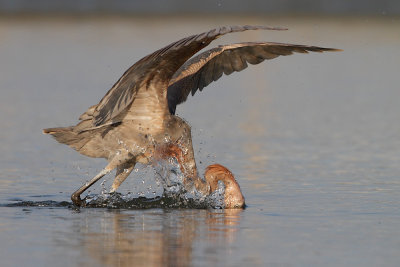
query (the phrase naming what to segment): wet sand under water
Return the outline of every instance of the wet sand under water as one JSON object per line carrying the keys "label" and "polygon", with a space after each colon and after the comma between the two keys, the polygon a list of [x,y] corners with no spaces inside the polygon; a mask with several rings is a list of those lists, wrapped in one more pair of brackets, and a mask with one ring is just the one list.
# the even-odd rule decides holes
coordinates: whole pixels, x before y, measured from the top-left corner
{"label": "wet sand under water", "polygon": [[[222,17],[216,18],[160,17],[92,17],[86,18],[58,17],[27,17],[11,18],[1,17],[0,22],[0,126],[0,241],[0,266],[162,266],[398,266],[400,242],[400,123],[400,96],[398,70],[400,39],[400,19],[395,17],[370,18],[366,17]],[[129,195],[138,201],[148,196],[161,205],[143,208],[119,207],[74,208],[69,200],[70,194],[105,166],[105,160],[87,158],[41,134],[42,128],[72,125],[86,108],[96,103],[128,67],[143,56],[179,38],[218,26],[232,24],[258,24],[289,27],[287,32],[248,32],[222,37],[211,45],[248,41],[266,41],[287,42],[341,48],[343,52],[282,57],[221,79],[178,108],[177,113],[192,125],[195,154],[200,172],[209,164],[220,163],[231,169],[240,184],[248,206],[245,210],[198,209],[170,207],[159,202],[160,189],[151,167],[134,171],[120,190],[121,196]],[[92,189],[90,194],[97,195],[111,183],[111,175]]]}

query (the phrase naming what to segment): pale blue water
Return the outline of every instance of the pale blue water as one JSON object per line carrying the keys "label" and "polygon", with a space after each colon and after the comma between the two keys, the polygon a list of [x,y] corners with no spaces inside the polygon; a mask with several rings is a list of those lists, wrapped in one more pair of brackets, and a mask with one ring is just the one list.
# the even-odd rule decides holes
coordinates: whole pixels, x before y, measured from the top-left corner
{"label": "pale blue water", "polygon": [[[0,153],[0,252],[1,266],[310,266],[398,266],[400,245],[400,97],[398,68],[400,60],[400,20],[396,18],[310,18],[298,17],[266,18],[256,17],[184,18],[128,18],[108,17],[76,18],[0,18]],[[97,102],[128,67],[143,56],[181,37],[218,26],[230,24],[264,24],[291,28],[286,32],[250,32],[223,37],[212,45],[245,41],[271,41],[299,43],[341,48],[344,52],[283,57],[223,78],[178,108],[177,113],[192,124],[195,152],[202,173],[207,165],[216,162],[225,165],[235,174],[245,196],[248,207],[242,211],[155,208],[151,209],[76,209],[70,206],[70,194],[104,167],[105,160],[87,158],[41,134],[42,128],[74,124],[81,113]],[[151,168],[134,172],[120,192],[141,195],[157,187]],[[27,201],[48,206],[6,206]],[[92,194],[99,194],[102,188],[99,182],[92,190]]]}

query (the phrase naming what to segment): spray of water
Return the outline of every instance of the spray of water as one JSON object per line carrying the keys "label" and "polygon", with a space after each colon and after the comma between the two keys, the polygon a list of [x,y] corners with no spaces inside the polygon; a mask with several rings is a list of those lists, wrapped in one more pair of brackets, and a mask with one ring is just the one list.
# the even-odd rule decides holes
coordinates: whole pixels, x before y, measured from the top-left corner
{"label": "spray of water", "polygon": [[[166,161],[159,161],[153,164],[155,185],[149,185],[146,189],[140,188],[134,188],[126,194],[116,193],[109,193],[104,186],[105,182],[103,180],[101,194],[97,194],[89,195],[86,199],[86,207],[109,208],[125,208],[134,209],[157,208],[224,208],[224,195],[225,187],[223,183],[219,181],[218,188],[211,195],[207,196],[197,191],[194,187],[189,192],[183,185],[184,177],[175,158],[171,158]],[[161,186],[162,194],[157,196],[156,193]],[[145,177],[135,177],[135,179],[141,179],[144,185]],[[135,174],[140,173],[138,170]]]}

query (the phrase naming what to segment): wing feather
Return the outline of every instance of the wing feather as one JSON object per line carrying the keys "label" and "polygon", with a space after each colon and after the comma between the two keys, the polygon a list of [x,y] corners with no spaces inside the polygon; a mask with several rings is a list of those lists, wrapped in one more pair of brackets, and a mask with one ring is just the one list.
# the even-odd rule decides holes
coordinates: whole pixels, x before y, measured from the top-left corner
{"label": "wing feather", "polygon": [[[249,30],[285,30],[284,28],[260,26],[235,26],[217,28],[210,31],[184,38],[168,45],[143,58],[128,69],[99,102],[94,109],[84,113],[91,114],[93,126],[100,126],[112,122],[115,117],[123,113],[133,102],[139,91],[151,88],[156,92],[148,95],[158,99],[152,103],[158,103],[160,109],[164,109],[168,112],[167,90],[169,81],[176,71],[191,57],[200,50],[208,45],[217,38],[227,33],[238,32]],[[195,84],[196,89],[208,83],[204,83],[212,75],[206,74],[203,80],[198,78],[190,80],[191,88]],[[187,94],[192,90],[190,89],[184,94]],[[135,106],[136,110],[141,107]]]}
{"label": "wing feather", "polygon": [[175,114],[176,106],[186,100],[190,92],[194,95],[198,88],[201,90],[212,82],[217,80],[224,74],[229,75],[234,72],[238,72],[246,68],[248,63],[253,65],[281,56],[291,55],[295,52],[300,53],[334,51],[341,51],[338,49],[302,45],[267,42],[248,42],[222,46],[205,51],[189,60],[176,71],[169,83],[167,95],[168,95],[168,104],[171,114]]}

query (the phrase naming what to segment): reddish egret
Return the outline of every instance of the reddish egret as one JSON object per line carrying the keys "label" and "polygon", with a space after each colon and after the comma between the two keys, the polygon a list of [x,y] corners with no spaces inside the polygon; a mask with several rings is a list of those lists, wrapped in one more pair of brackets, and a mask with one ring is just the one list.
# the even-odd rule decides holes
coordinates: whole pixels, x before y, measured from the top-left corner
{"label": "reddish egret", "polygon": [[338,49],[292,44],[265,42],[249,42],[218,46],[191,58],[196,53],[224,34],[249,30],[285,30],[284,28],[260,26],[232,26],[218,28],[204,33],[193,35],[175,42],[143,58],[129,68],[98,103],[90,108],[79,117],[80,122],[76,126],[44,129],[44,133],[52,135],[58,142],[68,145],[80,153],[89,157],[104,158],[108,160],[107,166],[88,182],[71,195],[74,205],[82,206],[86,203],[80,199],[80,195],[102,177],[116,168],[116,174],[110,191],[115,192],[132,171],[136,163],[148,164],[157,159],[176,158],[184,177],[183,184],[187,191],[197,190],[206,196],[210,194],[217,188],[218,180],[225,184],[225,208],[240,208],[244,206],[244,198],[231,172],[223,166],[216,164],[208,167],[205,174],[205,180],[199,177],[195,161],[191,137],[191,127],[182,119],[175,115],[176,106],[186,101],[189,94],[194,94],[222,76],[245,69],[248,63],[258,64],[266,60],[295,53],[334,51]]}

